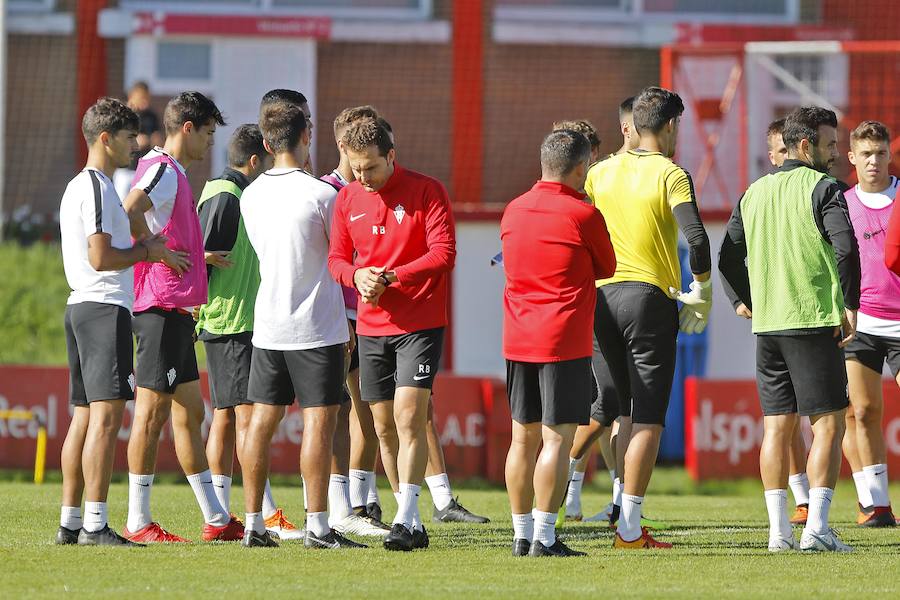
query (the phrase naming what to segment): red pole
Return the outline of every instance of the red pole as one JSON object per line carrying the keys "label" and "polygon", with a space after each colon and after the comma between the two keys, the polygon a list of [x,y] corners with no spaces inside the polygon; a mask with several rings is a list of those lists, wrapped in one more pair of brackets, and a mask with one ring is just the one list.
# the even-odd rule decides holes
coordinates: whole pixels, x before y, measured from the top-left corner
{"label": "red pole", "polygon": [[452,72],[452,143],[451,165],[452,195],[455,202],[482,202],[483,138],[483,66],[484,22],[483,0],[459,0],[453,3]]}
{"label": "red pole", "polygon": [[80,120],[85,111],[100,97],[107,93],[107,82],[106,73],[107,65],[105,40],[99,36],[98,26],[99,12],[107,6],[109,0],[79,0],[76,4],[77,66],[77,107],[78,125],[76,133],[76,163],[81,165],[86,159],[87,152],[80,128]]}
{"label": "red pole", "polygon": [[671,46],[663,46],[660,51],[660,87],[671,90],[673,89],[674,81],[673,70],[673,50]]}

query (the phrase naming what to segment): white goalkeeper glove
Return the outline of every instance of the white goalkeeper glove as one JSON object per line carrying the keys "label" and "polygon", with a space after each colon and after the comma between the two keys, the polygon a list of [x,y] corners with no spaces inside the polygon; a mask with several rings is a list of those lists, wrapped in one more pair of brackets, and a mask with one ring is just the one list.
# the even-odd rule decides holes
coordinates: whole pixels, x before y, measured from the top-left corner
{"label": "white goalkeeper glove", "polygon": [[712,303],[712,279],[703,282],[692,281],[689,287],[690,291],[686,292],[670,287],[669,291],[675,299],[683,304],[679,312],[680,330],[685,333],[691,334],[700,333],[706,329],[708,318]]}

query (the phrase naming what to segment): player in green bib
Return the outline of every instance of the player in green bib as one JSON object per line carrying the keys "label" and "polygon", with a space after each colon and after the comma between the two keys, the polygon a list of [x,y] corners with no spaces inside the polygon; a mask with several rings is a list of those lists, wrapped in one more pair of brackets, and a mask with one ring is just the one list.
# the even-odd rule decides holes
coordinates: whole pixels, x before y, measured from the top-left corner
{"label": "player in green bib", "polygon": [[[247,400],[247,389],[252,348],[254,305],[260,280],[258,259],[247,237],[240,210],[241,193],[256,177],[272,166],[272,157],[266,152],[258,125],[246,124],[236,129],[229,143],[227,154],[228,165],[219,178],[208,181],[203,189],[198,206],[208,265],[209,287],[208,302],[199,309],[197,332],[206,349],[211,398],[214,409],[206,450],[216,494],[226,511],[229,506],[235,447],[239,451],[252,409]],[[270,487],[267,483],[263,510],[267,528],[276,533],[283,539],[302,539],[302,532],[286,519],[273,500]]]}
{"label": "player in green bib", "polygon": [[[814,107],[798,108],[787,117],[782,136],[789,155],[780,168],[752,183],[733,212],[720,253],[719,267],[729,295],[740,299],[748,308],[757,340],[757,387],[764,417],[764,435],[759,458],[770,524],[768,549],[773,552],[800,549],[806,551],[851,551],[828,525],[828,514],[840,466],[845,413],[848,403],[843,348],[853,339],[860,296],[860,269],[859,252],[840,184],[826,174],[837,157],[837,118],[832,111]],[[790,444],[799,416],[809,416],[814,435],[806,470],[810,482],[808,518],[798,547],[786,511]]]}

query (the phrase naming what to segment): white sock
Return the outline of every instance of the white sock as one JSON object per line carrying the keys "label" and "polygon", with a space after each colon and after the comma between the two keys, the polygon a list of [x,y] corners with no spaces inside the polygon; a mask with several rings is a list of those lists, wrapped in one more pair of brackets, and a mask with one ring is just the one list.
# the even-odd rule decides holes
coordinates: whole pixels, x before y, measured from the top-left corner
{"label": "white sock", "polygon": [[[273,497],[269,480],[267,479],[265,484],[262,507],[262,515],[264,519],[268,519],[276,513],[277,507]],[[306,497],[305,486],[303,491],[304,497],[304,509],[306,506]]]}
{"label": "white sock", "polygon": [[419,512],[418,502],[415,507],[415,511],[412,519],[411,530],[413,531],[417,530],[422,532],[424,530],[424,526],[421,519]]}
{"label": "white sock", "polygon": [[421,486],[408,483],[401,483],[400,488],[397,513],[393,521],[393,524],[401,523],[411,531],[413,520],[416,514],[416,510]]}
{"label": "white sock", "polygon": [[643,501],[643,497],[622,493],[621,498],[621,514],[618,523],[617,531],[622,540],[627,541],[634,541],[641,537],[642,533],[641,528],[641,509]]}
{"label": "white sock", "polygon": [[789,476],[789,486],[793,495],[796,505],[809,504],[809,482],[806,472],[794,474]]}
{"label": "white sock", "polygon": [[332,523],[337,523],[353,513],[353,509],[350,499],[350,482],[349,478],[338,474],[331,474],[329,479],[328,496],[328,501],[330,517]]}
{"label": "white sock", "polygon": [[888,493],[888,485],[887,464],[877,464],[863,467],[863,472],[865,475],[865,481],[870,492],[872,500],[872,506],[881,507],[891,506]]}
{"label": "white sock", "polygon": [[829,488],[820,487],[810,489],[810,502],[808,520],[805,529],[819,534],[828,532],[829,528],[828,524],[829,512],[833,495],[833,490]]}
{"label": "white sock", "polygon": [[568,488],[565,501],[566,513],[574,515],[581,514],[582,510],[581,505],[581,493],[585,473],[576,471],[573,472],[568,484]]}
{"label": "white sock", "polygon": [[213,485],[211,472],[207,469],[206,471],[186,476],[193,490],[205,522],[212,525],[221,527],[228,524],[230,517],[229,513],[225,511],[218,499]]}
{"label": "white sock", "polygon": [[108,519],[107,512],[107,502],[85,502],[85,516],[83,526],[85,531],[93,533],[101,531],[107,524]]}
{"label": "white sock", "polygon": [[367,504],[374,503],[380,505],[380,499],[378,493],[377,482],[377,478],[374,472],[367,472],[370,474],[369,481],[369,487],[367,500]]}
{"label": "white sock", "polygon": [[349,484],[351,504],[353,508],[365,507],[367,503],[367,498],[369,490],[369,479],[370,475],[374,479],[375,475],[374,472],[365,471],[354,469],[350,469],[349,476]]}
{"label": "white sock", "polygon": [[328,534],[331,529],[328,523],[328,511],[322,511],[320,512],[307,512],[307,530],[312,532],[315,535],[320,538]]}
{"label": "white sock", "polygon": [[557,514],[555,513],[545,512],[534,509],[532,510],[534,532],[533,533],[532,542],[539,541],[546,547],[552,546],[556,542],[555,525]]}
{"label": "white sock", "polygon": [[615,483],[616,479],[615,469],[610,469],[608,471],[611,481],[611,482]]}
{"label": "white sock", "polygon": [[216,496],[225,511],[230,513],[230,497],[232,482],[232,477],[225,475],[212,474],[212,480]]}
{"label": "white sock", "polygon": [[572,479],[573,474],[576,470],[578,462],[578,459],[572,458],[570,456],[568,467],[568,471],[567,476],[568,480]]}
{"label": "white sock", "polygon": [[301,479],[303,498],[303,502],[304,510],[307,511],[308,509],[308,501],[307,488],[305,483],[305,479],[301,475]]}
{"label": "white sock", "polygon": [[245,513],[245,528],[253,531],[258,534],[262,534],[266,531],[264,518],[260,512],[254,513]]}
{"label": "white sock", "polygon": [[514,531],[514,539],[523,539],[531,542],[534,537],[534,517],[532,513],[527,513],[523,514],[512,514],[512,519]]}
{"label": "white sock", "polygon": [[453,499],[452,492],[448,476],[445,472],[441,474],[425,477],[426,482],[433,499],[433,503],[438,510],[444,510],[450,505]]}
{"label": "white sock", "polygon": [[150,506],[150,498],[154,474],[140,475],[129,473],[129,496],[128,513],[126,526],[130,533],[134,533],[149,525],[152,521]]}
{"label": "white sock", "polygon": [[62,506],[61,509],[60,525],[71,530],[77,530],[82,528],[83,524],[81,512],[81,507],[74,507]]}
{"label": "white sock", "polygon": [[873,499],[868,485],[866,480],[866,476],[864,471],[853,472],[853,479],[857,491],[858,501],[861,506],[865,508],[871,507],[873,504]]}
{"label": "white sock", "polygon": [[624,487],[619,477],[616,477],[613,482],[612,499],[614,505],[621,507],[622,503],[621,497],[622,497]]}
{"label": "white sock", "polygon": [[785,539],[790,539],[793,534],[786,510],[787,502],[787,490],[783,489],[774,489],[764,491],[765,500],[770,523],[769,534],[770,539],[778,538]]}

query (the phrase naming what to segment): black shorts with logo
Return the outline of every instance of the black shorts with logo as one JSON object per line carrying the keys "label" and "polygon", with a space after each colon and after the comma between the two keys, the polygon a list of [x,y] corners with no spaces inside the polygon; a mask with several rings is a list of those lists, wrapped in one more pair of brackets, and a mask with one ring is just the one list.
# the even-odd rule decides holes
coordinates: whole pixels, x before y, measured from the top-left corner
{"label": "black shorts with logo", "polygon": [[344,402],[345,359],[346,353],[344,343],[322,347],[298,350],[270,350],[253,347],[247,397],[250,402],[271,405],[290,406],[296,398],[302,408],[307,408],[338,405]]}
{"label": "black shorts with logo", "polygon": [[845,359],[855,359],[868,368],[882,374],[884,364],[886,361],[895,379],[900,371],[900,338],[895,338],[873,335],[857,331],[855,337],[844,349]]}
{"label": "black shorts with logo", "polygon": [[654,285],[641,282],[619,282],[598,287],[594,326],[596,339],[614,384],[622,416],[631,416],[633,423],[664,425],[675,370],[676,344],[679,322],[676,302]]}
{"label": "black shorts with logo", "polygon": [[137,386],[168,394],[173,393],[178,385],[198,380],[199,375],[194,344],[194,333],[195,323],[192,316],[181,311],[155,307],[134,314],[133,327],[137,343],[136,366],[136,374]]}
{"label": "black shorts with logo", "polygon": [[442,351],[444,328],[440,327],[408,333],[388,336],[358,336],[357,345],[360,357],[360,384],[362,400],[372,402],[393,400],[397,387],[411,387],[431,390],[438,370]]}
{"label": "black shorts with logo", "polygon": [[69,395],[71,405],[86,406],[91,402],[101,400],[133,400],[135,384],[132,360],[133,356],[132,319],[128,309],[117,305],[93,302],[84,302],[66,306],[64,321],[69,369]]}
{"label": "black shorts with logo", "polygon": [[516,422],[525,424],[541,422],[545,425],[579,424],[588,425],[591,409],[592,373],[590,356],[566,361],[543,363],[530,363],[507,360],[507,391],[512,418]]}
{"label": "black shorts with logo", "polygon": [[848,406],[847,379],[843,351],[838,345],[839,339],[830,331],[805,335],[757,335],[757,386],[763,414],[768,416],[798,413],[802,416],[811,416],[843,409]]}
{"label": "black shorts with logo", "polygon": [[206,352],[211,400],[214,408],[219,409],[231,408],[243,404],[248,404],[247,395],[252,353],[252,332],[244,332],[236,334],[222,335],[203,340]]}
{"label": "black shorts with logo", "polygon": [[590,418],[608,428],[621,414],[620,404],[613,379],[608,366],[600,350],[595,335],[593,343],[593,350],[591,359],[593,379],[594,380],[592,396],[592,401]]}

